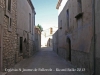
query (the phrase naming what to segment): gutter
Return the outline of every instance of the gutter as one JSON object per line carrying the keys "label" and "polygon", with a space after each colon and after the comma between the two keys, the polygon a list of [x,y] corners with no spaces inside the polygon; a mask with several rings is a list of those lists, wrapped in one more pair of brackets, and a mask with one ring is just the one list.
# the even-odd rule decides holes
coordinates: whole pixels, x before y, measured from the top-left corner
{"label": "gutter", "polygon": [[93,66],[93,70],[94,70],[92,75],[95,75],[95,65],[96,67],[95,63],[96,64],[95,60],[96,62],[95,57],[96,47],[96,43],[95,39],[96,41],[95,30],[95,0],[92,0],[92,15],[93,19],[92,17],[93,25],[93,47],[94,45],[93,49],[94,47],[93,52],[93,64],[94,62]]}

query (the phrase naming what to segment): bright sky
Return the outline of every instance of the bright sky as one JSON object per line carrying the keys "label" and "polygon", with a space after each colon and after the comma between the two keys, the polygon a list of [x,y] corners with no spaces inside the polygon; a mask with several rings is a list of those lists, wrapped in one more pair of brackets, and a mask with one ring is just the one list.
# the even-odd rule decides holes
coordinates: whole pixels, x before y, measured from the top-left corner
{"label": "bright sky", "polygon": [[35,8],[36,14],[35,23],[36,25],[39,24],[43,27],[44,30],[49,28],[53,26],[56,26],[57,28],[58,24],[58,12],[56,8],[56,7],[58,0],[32,0],[32,2]]}

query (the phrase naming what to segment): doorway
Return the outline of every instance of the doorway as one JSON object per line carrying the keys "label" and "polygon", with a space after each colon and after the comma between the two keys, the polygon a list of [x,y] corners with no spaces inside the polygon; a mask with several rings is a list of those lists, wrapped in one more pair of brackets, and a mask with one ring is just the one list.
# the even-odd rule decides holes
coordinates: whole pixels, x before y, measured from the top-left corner
{"label": "doorway", "polygon": [[69,61],[71,61],[71,42],[70,38],[67,38],[68,42],[68,46],[69,50],[68,48],[69,52]]}
{"label": "doorway", "polygon": [[20,37],[20,46],[19,44],[20,48],[20,53],[24,52],[23,51],[23,37]]}

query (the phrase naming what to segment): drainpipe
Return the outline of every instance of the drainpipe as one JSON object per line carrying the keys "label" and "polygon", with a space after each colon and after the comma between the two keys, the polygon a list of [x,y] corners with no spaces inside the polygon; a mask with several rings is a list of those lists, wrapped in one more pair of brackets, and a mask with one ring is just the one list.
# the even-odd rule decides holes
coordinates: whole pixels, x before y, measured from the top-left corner
{"label": "drainpipe", "polygon": [[93,52],[93,70],[94,70],[92,75],[95,75],[95,55],[96,45],[95,47],[96,42],[95,39],[96,41],[95,34],[95,0],[92,0],[92,13],[93,19],[92,17],[93,25],[93,45],[94,45],[93,49],[94,47]]}

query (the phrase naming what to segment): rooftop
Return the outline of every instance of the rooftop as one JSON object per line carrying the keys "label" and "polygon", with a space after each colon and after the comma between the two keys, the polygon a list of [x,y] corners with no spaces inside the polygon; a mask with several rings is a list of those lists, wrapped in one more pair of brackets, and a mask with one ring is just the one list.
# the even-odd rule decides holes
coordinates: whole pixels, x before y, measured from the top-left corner
{"label": "rooftop", "polygon": [[36,14],[35,10],[34,5],[33,5],[31,0],[27,0],[29,3],[32,9],[34,10],[35,14]]}
{"label": "rooftop", "polygon": [[61,4],[62,0],[58,0],[58,2],[56,8],[57,9],[59,9],[59,7]]}

